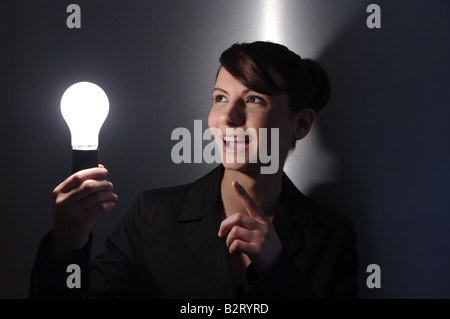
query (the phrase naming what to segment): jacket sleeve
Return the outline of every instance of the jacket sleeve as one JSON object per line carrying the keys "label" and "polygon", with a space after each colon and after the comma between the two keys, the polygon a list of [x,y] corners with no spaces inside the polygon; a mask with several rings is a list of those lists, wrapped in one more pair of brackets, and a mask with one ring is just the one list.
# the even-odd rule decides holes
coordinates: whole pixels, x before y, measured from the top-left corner
{"label": "jacket sleeve", "polygon": [[[91,250],[93,238],[92,232],[86,246],[70,255],[66,261],[58,263],[51,263],[50,252],[52,231],[48,232],[41,241],[33,267],[30,281],[29,298],[88,298],[92,299],[121,298],[139,298],[139,267],[146,228],[145,211],[145,199],[140,195],[105,242],[104,251],[98,256],[91,258]],[[71,273],[67,272],[67,267],[72,264],[78,265],[81,273],[81,287],[69,288],[68,280],[72,280]]]}
{"label": "jacket sleeve", "polygon": [[90,234],[88,242],[82,249],[77,250],[70,254],[66,260],[56,263],[51,262],[51,243],[53,232],[51,229],[43,238],[40,243],[33,266],[30,280],[29,295],[29,299],[74,299],[87,298],[89,289],[89,261],[92,242],[92,233]]}
{"label": "jacket sleeve", "polygon": [[147,227],[147,199],[141,194],[126,213],[114,230],[105,241],[105,248],[101,254],[92,259],[90,276],[90,292],[89,297],[93,299],[128,298],[141,298],[141,282],[140,278],[142,262],[142,254]]}

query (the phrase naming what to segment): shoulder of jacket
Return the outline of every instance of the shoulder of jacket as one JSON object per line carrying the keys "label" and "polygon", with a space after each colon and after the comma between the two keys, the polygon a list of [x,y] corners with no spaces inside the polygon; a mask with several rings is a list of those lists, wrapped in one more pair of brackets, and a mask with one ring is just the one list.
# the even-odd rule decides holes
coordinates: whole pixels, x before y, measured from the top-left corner
{"label": "shoulder of jacket", "polygon": [[353,221],[348,217],[342,213],[318,202],[314,200],[309,197],[305,196],[307,204],[310,208],[313,215],[319,224],[326,228],[331,227],[353,227]]}

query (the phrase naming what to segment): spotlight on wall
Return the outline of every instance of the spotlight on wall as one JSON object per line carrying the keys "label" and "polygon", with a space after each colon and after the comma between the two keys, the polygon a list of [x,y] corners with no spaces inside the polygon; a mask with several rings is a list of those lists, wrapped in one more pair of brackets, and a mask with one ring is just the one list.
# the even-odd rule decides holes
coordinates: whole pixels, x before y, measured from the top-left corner
{"label": "spotlight on wall", "polygon": [[109,101],[107,95],[98,85],[88,82],[79,82],[70,86],[63,94],[60,105],[62,115],[70,130],[71,134],[72,156],[72,173],[76,172],[80,170],[98,166],[98,159],[99,151],[98,146],[99,132],[109,112]]}

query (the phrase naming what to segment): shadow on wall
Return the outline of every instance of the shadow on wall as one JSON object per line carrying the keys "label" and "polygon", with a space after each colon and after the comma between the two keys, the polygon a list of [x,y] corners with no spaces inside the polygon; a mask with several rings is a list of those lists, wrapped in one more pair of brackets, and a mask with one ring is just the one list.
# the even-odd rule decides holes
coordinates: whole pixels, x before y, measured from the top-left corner
{"label": "shadow on wall", "polygon": [[369,221],[372,215],[378,212],[371,210],[370,185],[370,179],[367,175],[372,171],[380,168],[373,156],[378,143],[378,135],[371,128],[379,124],[378,114],[376,106],[379,102],[373,99],[371,92],[374,88],[373,81],[383,83],[383,75],[379,72],[380,66],[373,61],[378,61],[376,55],[378,50],[369,38],[381,30],[367,30],[364,17],[352,20],[343,31],[322,53],[317,59],[324,67],[329,74],[332,90],[330,102],[318,117],[315,129],[316,141],[320,143],[322,148],[334,158],[334,179],[328,183],[319,183],[311,187],[308,195],[314,199],[344,214],[354,221],[358,239],[358,250],[360,258],[359,278],[360,294],[361,298],[373,298],[382,297],[382,291],[367,291],[365,280],[366,275],[365,271],[366,265],[379,259],[378,248],[375,240],[377,229]]}
{"label": "shadow on wall", "polygon": [[[314,132],[321,147],[336,159],[336,176],[332,182],[313,185],[307,193],[310,197],[350,217],[355,223],[358,239],[358,249],[360,257],[360,271],[359,278],[361,298],[439,298],[444,295],[449,296],[448,281],[440,281],[446,273],[445,269],[450,263],[447,250],[450,238],[442,221],[448,219],[443,208],[445,177],[440,177],[429,167],[444,168],[448,152],[442,148],[444,121],[435,115],[448,116],[448,107],[444,106],[443,83],[446,76],[441,67],[448,64],[445,54],[449,47],[439,37],[444,26],[448,29],[448,23],[443,21],[445,14],[440,13],[438,8],[430,9],[422,5],[412,7],[406,15],[401,5],[391,3],[382,7],[382,29],[369,29],[366,25],[367,15],[362,14],[354,19],[322,53],[317,59],[329,73],[332,89],[331,100],[318,118]],[[366,285],[366,267],[371,263],[380,264],[382,283],[381,289],[369,289]],[[430,192],[427,187],[437,186],[437,191],[432,194],[436,209],[431,215],[425,208],[428,200],[423,195]],[[432,21],[411,32],[413,26],[417,24],[416,16],[427,17],[427,21]],[[424,111],[428,105],[433,105],[434,115]],[[428,249],[432,241],[434,250]]]}

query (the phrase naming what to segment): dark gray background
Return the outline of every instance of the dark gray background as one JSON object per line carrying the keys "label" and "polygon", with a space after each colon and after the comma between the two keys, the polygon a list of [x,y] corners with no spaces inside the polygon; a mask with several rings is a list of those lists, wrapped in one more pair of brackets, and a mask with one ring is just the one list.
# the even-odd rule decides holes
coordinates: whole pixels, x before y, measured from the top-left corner
{"label": "dark gray background", "polygon": [[[0,121],[1,151],[0,298],[26,298],[31,267],[39,241],[51,227],[52,189],[69,175],[71,163],[70,133],[60,113],[59,103],[64,90],[73,83],[84,80],[96,83],[106,91],[110,100],[110,113],[100,133],[100,159],[107,167],[119,198],[116,208],[99,219],[94,227],[94,253],[100,252],[104,240],[141,190],[189,182],[203,175],[215,165],[201,164],[173,164],[169,153],[175,142],[170,139],[171,131],[177,127],[193,128],[194,119],[202,119],[205,127],[220,53],[234,42],[265,40],[279,41],[304,57],[316,58],[328,70],[332,84],[332,98],[309,136],[300,143],[286,164],[286,171],[303,193],[355,220],[360,258],[361,298],[450,298],[450,223],[448,199],[449,173],[449,57],[450,6],[448,1],[281,0],[272,5],[265,1],[249,0],[93,1],[41,1],[1,1],[0,6]],[[381,289],[366,288],[366,267],[373,262],[381,266]],[[368,29],[366,8],[372,2],[381,6],[382,29]],[[66,8],[71,2],[81,6],[81,29],[68,29]]]}

